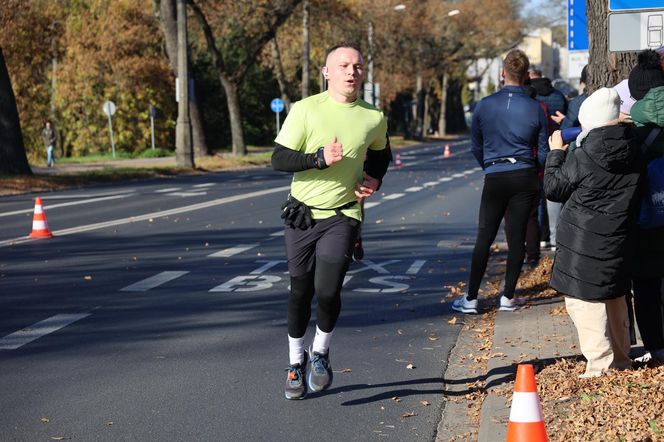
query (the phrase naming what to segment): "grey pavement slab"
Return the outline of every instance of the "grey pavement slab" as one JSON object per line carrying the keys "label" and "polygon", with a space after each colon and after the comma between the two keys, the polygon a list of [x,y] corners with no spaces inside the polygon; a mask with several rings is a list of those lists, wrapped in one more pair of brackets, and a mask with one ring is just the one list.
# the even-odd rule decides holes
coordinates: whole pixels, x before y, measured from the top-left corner
{"label": "grey pavement slab", "polygon": [[497,390],[513,380],[518,363],[533,363],[537,365],[552,362],[558,359],[568,357],[577,357],[580,353],[576,331],[570,318],[565,314],[559,314],[564,304],[562,296],[555,298],[532,300],[525,308],[512,312],[500,312],[496,314],[493,345],[491,352],[494,356],[489,360],[486,387],[488,391],[482,406],[478,442],[494,442],[498,440],[505,440],[510,409],[508,403],[510,396],[498,395]]}

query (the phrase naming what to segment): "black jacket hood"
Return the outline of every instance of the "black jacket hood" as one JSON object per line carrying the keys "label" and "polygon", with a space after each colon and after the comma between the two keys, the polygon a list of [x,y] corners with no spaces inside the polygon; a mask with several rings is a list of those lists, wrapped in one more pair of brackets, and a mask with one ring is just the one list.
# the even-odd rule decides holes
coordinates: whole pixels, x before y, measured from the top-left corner
{"label": "black jacket hood", "polygon": [[543,78],[532,79],[530,83],[533,88],[537,91],[537,95],[543,96],[547,96],[553,93],[555,89],[552,85],[551,80],[545,77]]}
{"label": "black jacket hood", "polygon": [[598,166],[605,170],[612,172],[619,172],[629,169],[637,159],[638,153],[638,148],[632,128],[625,124],[617,124],[619,125],[606,126],[594,129],[589,132],[582,144],[583,149],[587,151]]}

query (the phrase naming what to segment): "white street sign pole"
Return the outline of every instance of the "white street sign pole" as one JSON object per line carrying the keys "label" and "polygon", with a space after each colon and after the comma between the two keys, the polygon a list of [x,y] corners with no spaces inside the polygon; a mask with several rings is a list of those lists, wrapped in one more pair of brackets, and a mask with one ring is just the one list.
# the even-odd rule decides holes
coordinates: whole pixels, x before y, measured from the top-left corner
{"label": "white street sign pole", "polygon": [[276,112],[276,126],[277,130],[276,131],[278,136],[280,129],[280,112]]}
{"label": "white street sign pole", "polygon": [[150,116],[151,128],[151,145],[153,151],[155,148],[155,143],[154,124],[154,119],[152,115]]}

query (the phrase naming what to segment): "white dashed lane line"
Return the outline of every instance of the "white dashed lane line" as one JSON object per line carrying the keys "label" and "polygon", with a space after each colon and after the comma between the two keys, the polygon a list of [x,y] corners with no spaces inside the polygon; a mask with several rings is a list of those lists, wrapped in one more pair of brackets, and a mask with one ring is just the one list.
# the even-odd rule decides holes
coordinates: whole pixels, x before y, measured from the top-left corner
{"label": "white dashed lane line", "polygon": [[207,195],[207,192],[172,192],[174,193],[169,193],[166,195],[172,196],[187,197],[202,196]]}
{"label": "white dashed lane line", "polygon": [[374,207],[375,207],[381,204],[381,202],[371,201],[372,202],[367,202],[364,204],[364,208],[367,209]]}
{"label": "white dashed lane line", "polygon": [[413,187],[412,187],[405,189],[405,192],[415,192],[419,191],[423,189],[424,188],[419,186],[415,186]]}
{"label": "white dashed lane line", "polygon": [[212,254],[208,255],[208,257],[221,258],[227,258],[244,252],[252,249],[259,246],[259,243],[254,243],[250,244],[243,244],[228,248]]}
{"label": "white dashed lane line", "polygon": [[[110,196],[70,202],[64,203],[46,205],[42,208],[45,210],[50,210],[61,207],[65,207],[91,203],[110,200],[126,198],[132,196],[136,195],[136,193],[125,193],[125,194]],[[33,208],[10,212],[0,213],[0,217],[15,215],[33,212]]]}
{"label": "white dashed lane line", "polygon": [[163,272],[130,285],[119,290],[121,291],[128,292],[144,292],[178,278],[190,272],[188,271],[163,271]]}
{"label": "white dashed lane line", "polygon": [[[384,200],[393,200],[398,199],[406,195],[403,193],[393,193],[395,194],[390,194],[382,198]],[[366,208],[366,205],[365,206]]]}
{"label": "white dashed lane line", "polygon": [[168,188],[156,190],[155,193],[166,193],[173,192],[181,190],[181,188],[179,187],[171,187],[173,188]]}
{"label": "white dashed lane line", "polygon": [[205,188],[215,186],[215,183],[202,183],[204,184],[199,184],[192,186],[195,188]]}
{"label": "white dashed lane line", "polygon": [[70,324],[86,317],[91,313],[79,313],[77,314],[59,314],[46,319],[23,329],[10,334],[0,339],[0,350],[15,350],[29,343],[46,335],[54,332]]}

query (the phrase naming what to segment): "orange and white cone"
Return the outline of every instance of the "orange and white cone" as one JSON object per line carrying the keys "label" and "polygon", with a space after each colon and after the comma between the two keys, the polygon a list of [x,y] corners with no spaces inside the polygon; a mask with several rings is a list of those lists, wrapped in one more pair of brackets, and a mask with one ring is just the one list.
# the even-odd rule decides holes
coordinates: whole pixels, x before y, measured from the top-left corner
{"label": "orange and white cone", "polygon": [[451,155],[450,147],[449,144],[446,144],[444,147],[443,157],[445,158],[449,158]]}
{"label": "orange and white cone", "polygon": [[532,364],[518,364],[517,373],[509,418],[507,436],[507,442],[548,442],[546,430],[542,415],[542,411],[534,375],[534,370]]}
{"label": "orange and white cone", "polygon": [[35,202],[35,206],[34,210],[32,231],[29,236],[31,238],[49,238],[53,237],[53,233],[49,230],[47,222],[45,213],[43,209],[43,205],[41,197],[37,197]]}
{"label": "orange and white cone", "polygon": [[400,153],[397,153],[395,163],[395,167],[400,168],[404,165],[403,164],[401,158]]}

